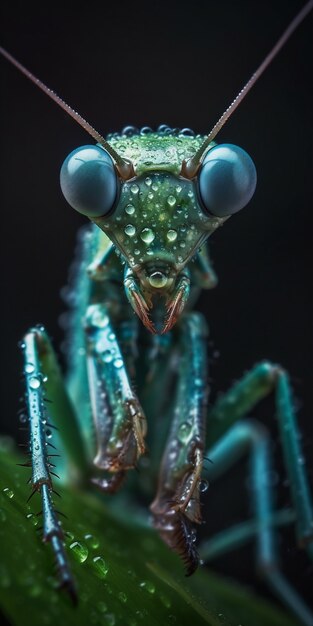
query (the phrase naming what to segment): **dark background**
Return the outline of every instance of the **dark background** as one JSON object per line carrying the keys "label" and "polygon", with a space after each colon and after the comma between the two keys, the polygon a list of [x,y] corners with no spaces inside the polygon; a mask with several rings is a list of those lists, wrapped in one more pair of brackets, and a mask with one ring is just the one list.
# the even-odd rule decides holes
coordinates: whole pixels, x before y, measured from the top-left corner
{"label": "dark background", "polygon": [[[296,0],[268,2],[201,0],[197,2],[94,2],[62,5],[3,2],[1,44],[90,121],[103,134],[121,129],[125,124],[187,126],[203,134],[209,130],[276,41],[282,31],[304,3]],[[239,144],[253,156],[258,172],[258,189],[249,206],[225,225],[211,240],[211,251],[220,282],[216,290],[203,294],[199,306],[209,320],[214,352],[221,356],[212,358],[213,397],[257,361],[265,357],[286,367],[291,374],[306,457],[312,456],[312,321],[312,174],[310,121],[312,109],[311,18],[307,18],[220,134],[217,141]],[[16,436],[21,363],[17,343],[29,325],[44,322],[57,346],[63,338],[57,319],[64,309],[59,293],[66,280],[78,227],[86,221],[66,204],[59,187],[59,169],[66,155],[76,146],[93,141],[79,126],[5,61],[1,60],[2,89],[1,103],[2,306],[1,342],[2,374],[2,431]],[[214,532],[247,515],[243,467],[208,491],[208,532]],[[309,597],[311,584],[309,562],[295,547],[293,531],[283,533],[282,562],[292,581]],[[282,466],[273,403],[267,402],[255,413],[271,429],[278,472],[278,501],[281,506],[290,503]],[[248,549],[216,563],[217,569],[249,582],[252,578],[252,552]]]}

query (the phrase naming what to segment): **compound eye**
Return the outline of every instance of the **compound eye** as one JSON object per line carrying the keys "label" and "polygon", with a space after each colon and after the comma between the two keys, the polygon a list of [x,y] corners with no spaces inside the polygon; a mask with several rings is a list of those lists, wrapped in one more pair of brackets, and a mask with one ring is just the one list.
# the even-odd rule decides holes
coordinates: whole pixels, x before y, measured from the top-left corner
{"label": "compound eye", "polygon": [[108,153],[100,147],[92,145],[86,145],[76,149],[70,153],[63,163],[60,174],[60,182],[62,191],[68,203],[77,211],[90,218],[105,216],[110,212],[114,205],[117,194],[117,178],[112,160]]}
{"label": "compound eye", "polygon": [[245,206],[250,200],[255,190],[257,177],[254,164],[250,156],[241,148],[235,145],[229,144],[221,144],[211,149],[207,154],[202,164],[199,176],[199,189],[202,202],[209,213],[219,217],[223,217],[231,215],[237,212]]}

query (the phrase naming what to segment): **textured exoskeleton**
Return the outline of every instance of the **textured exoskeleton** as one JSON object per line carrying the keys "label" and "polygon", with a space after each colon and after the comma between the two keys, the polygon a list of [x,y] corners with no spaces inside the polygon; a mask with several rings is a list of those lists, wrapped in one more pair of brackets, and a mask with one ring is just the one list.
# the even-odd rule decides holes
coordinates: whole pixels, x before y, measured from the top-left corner
{"label": "textured exoskeleton", "polygon": [[[61,169],[61,188],[71,207],[90,218],[92,225],[81,230],[72,276],[66,297],[70,310],[66,326],[68,371],[64,382],[51,343],[43,327],[31,328],[24,337],[23,348],[29,423],[33,494],[38,490],[42,500],[44,541],[50,542],[56,558],[61,585],[76,599],[75,587],[63,545],[63,531],[52,501],[52,467],[47,430],[47,419],[60,430],[54,440],[62,456],[55,459],[56,472],[67,481],[70,476],[112,495],[121,489],[129,471],[141,464],[140,478],[128,482],[129,493],[134,495],[140,486],[144,499],[149,500],[152,522],[164,541],[184,560],[187,575],[193,574],[199,563],[199,553],[205,561],[255,535],[257,567],[275,592],[305,624],[313,624],[312,614],[279,569],[273,526],[295,520],[299,544],[310,544],[313,533],[312,506],[288,377],[280,365],[263,362],[258,364],[208,411],[207,322],[194,308],[200,290],[214,288],[217,279],[209,258],[206,239],[251,200],[256,184],[256,170],[247,152],[231,144],[216,145],[214,141],[217,132],[313,5],[310,1],[292,24],[208,136],[197,135],[189,129],[173,129],[163,124],[157,129],[127,127],[105,139],[65,103],[1,48],[1,52],[88,131],[98,144],[82,146],[69,154]],[[244,454],[249,453],[253,517],[250,521],[196,547],[196,528],[202,521],[200,497],[205,487],[202,478],[203,457],[211,459],[210,481],[226,471]],[[246,419],[254,404],[273,391],[294,511],[274,511],[269,478],[271,471],[271,450],[268,432],[260,423]],[[47,410],[46,395],[53,401]]]}

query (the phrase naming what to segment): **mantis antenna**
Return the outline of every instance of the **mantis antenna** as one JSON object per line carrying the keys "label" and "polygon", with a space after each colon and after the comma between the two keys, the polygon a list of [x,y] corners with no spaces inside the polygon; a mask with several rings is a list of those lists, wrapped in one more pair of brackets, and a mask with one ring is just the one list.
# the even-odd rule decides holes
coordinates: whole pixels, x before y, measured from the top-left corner
{"label": "mantis antenna", "polygon": [[[256,71],[251,77],[219,119],[214,126],[203,143],[192,158],[182,163],[181,174],[185,177],[191,179],[196,175],[201,163],[202,158],[209,145],[263,73],[273,60],[292,34],[313,8],[313,0],[309,0],[295,17]],[[129,160],[123,159],[97,131],[78,113],[73,109],[53,91],[15,59],[11,54],[7,52],[4,48],[0,47],[0,53],[31,81],[53,100],[64,110],[94,138],[97,142],[101,144],[112,157],[115,162],[119,175],[124,179],[130,179],[134,174],[134,170],[133,165]]]}
{"label": "mantis antenna", "polygon": [[119,175],[124,179],[131,178],[134,174],[133,166],[131,162],[122,158],[104,138],[101,134],[100,134],[77,112],[73,109],[60,97],[20,63],[8,52],[4,48],[0,47],[0,53],[12,64],[31,81],[57,104],[82,127],[108,152],[115,162]]}
{"label": "mantis antenna", "polygon": [[203,143],[192,158],[188,160],[183,161],[181,173],[184,177],[191,179],[196,175],[201,164],[202,158],[209,145],[214,139],[218,133],[257,81],[276,56],[292,34],[308,14],[313,8],[313,0],[309,0],[295,17],[287,28],[283,33],[275,45],[254,73],[216,123]]}

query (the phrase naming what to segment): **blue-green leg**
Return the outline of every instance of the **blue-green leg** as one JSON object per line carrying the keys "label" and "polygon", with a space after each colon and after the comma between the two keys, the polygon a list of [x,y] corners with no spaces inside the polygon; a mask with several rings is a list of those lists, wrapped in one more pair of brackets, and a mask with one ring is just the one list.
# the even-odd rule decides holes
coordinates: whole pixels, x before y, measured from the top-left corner
{"label": "blue-green leg", "polygon": [[[26,386],[26,397],[30,431],[31,479],[32,493],[39,492],[42,503],[43,531],[43,541],[51,545],[56,561],[58,575],[61,587],[65,587],[75,603],[76,594],[72,575],[66,557],[63,542],[63,531],[57,516],[52,499],[53,488],[52,477],[55,473],[49,450],[49,444],[47,430],[50,426],[49,422],[55,417],[53,427],[58,417],[60,423],[62,438],[61,442],[70,454],[72,461],[78,465],[79,469],[86,468],[86,460],[74,414],[64,388],[60,381],[60,372],[50,342],[43,329],[33,328],[26,334],[23,345],[24,367]],[[46,394],[50,395],[49,414],[46,408]]]}
{"label": "blue-green leg", "polygon": [[149,419],[149,426],[147,439],[149,450],[149,455],[147,460],[149,464],[149,471],[141,473],[140,482],[149,499],[154,491],[160,468],[160,460],[163,454],[173,411],[174,400],[172,391],[175,383],[175,372],[173,347],[175,351],[175,340],[172,333],[161,335],[147,333],[143,336],[145,342],[142,346],[142,338],[141,336],[140,357],[138,363],[136,380],[138,387],[138,393],[144,409]]}
{"label": "blue-green leg", "polygon": [[111,243],[98,227],[92,225],[91,229],[84,229],[79,236],[78,247],[66,299],[71,311],[68,324],[68,343],[67,350],[68,362],[67,387],[74,405],[79,407],[80,430],[88,448],[88,456],[93,466],[93,482],[104,491],[113,492],[119,487],[125,475],[126,470],[135,466],[139,456],[145,452],[144,436],[146,430],[145,419],[137,397],[132,388],[130,381],[135,375],[135,362],[137,351],[138,320],[129,309],[122,287],[123,283],[123,269]]}
{"label": "blue-green leg", "polygon": [[[313,616],[299,595],[282,574],[279,568],[273,524],[273,506],[271,484],[270,478],[272,469],[269,434],[266,429],[260,424],[254,421],[239,421],[207,452],[212,463],[210,467],[210,480],[214,480],[231,468],[243,455],[249,454],[249,472],[254,520],[254,529],[256,540],[256,566],[259,574],[263,576],[271,589],[294,613],[304,624],[313,626]],[[222,532],[217,538],[220,549],[216,551],[214,537],[200,546],[200,555],[206,562],[220,553],[240,546],[247,538],[238,528],[232,534],[232,543],[230,539],[231,530],[225,533],[225,539]],[[286,516],[281,515],[282,521],[290,521],[290,513]]]}
{"label": "blue-green leg", "polygon": [[[305,472],[299,440],[299,433],[291,399],[291,393],[287,375],[280,367],[266,363],[260,363],[217,402],[210,413],[209,422],[211,428],[211,440],[215,444],[206,452],[213,464],[210,468],[210,478],[214,479],[227,470],[249,448],[250,454],[251,475],[253,486],[254,519],[253,524],[257,540],[257,567],[271,588],[287,606],[291,608],[304,624],[313,624],[313,617],[301,599],[279,570],[274,540],[273,522],[275,521],[268,477],[270,473],[270,460],[268,438],[266,431],[254,422],[242,422],[232,425],[248,413],[256,403],[271,391],[275,391],[278,420],[285,461],[291,488],[298,539],[301,546],[312,539],[312,508],[307,477]],[[215,543],[214,538],[204,544],[202,551],[204,558],[208,559],[221,552],[241,545],[251,533],[251,528],[238,527],[218,536]],[[223,434],[228,427],[229,433]]]}
{"label": "blue-green leg", "polygon": [[296,514],[296,526],[298,542],[301,547],[313,540],[313,509],[307,475],[300,443],[300,435],[292,402],[290,385],[287,373],[280,366],[265,362],[258,364],[216,402],[209,414],[209,445],[218,440],[230,426],[240,419],[244,418],[259,401],[273,391],[275,395],[276,412],[284,458],[290,484],[291,494]]}
{"label": "blue-green leg", "polygon": [[[94,426],[91,414],[86,358],[86,335],[83,322],[90,302],[94,300],[97,292],[102,290],[102,285],[107,283],[107,279],[112,277],[118,280],[119,273],[116,265],[119,261],[114,253],[112,244],[95,225],[90,224],[81,228],[78,234],[74,260],[70,269],[68,285],[61,291],[67,306],[67,311],[62,317],[62,324],[65,330],[64,351],[67,365],[66,378],[66,386],[74,407],[79,407],[77,414],[80,429],[91,463],[94,453]],[[121,290],[110,286],[110,293],[113,306],[116,306],[117,294]]]}
{"label": "blue-green leg", "polygon": [[[120,485],[127,470],[135,467],[140,456],[145,453],[146,420],[138,399],[132,388],[117,336],[117,330],[113,325],[106,305],[97,303],[89,306],[86,314],[85,327],[87,346],[87,364],[89,385],[92,409],[97,442],[97,451],[93,463],[96,468],[109,472],[109,477],[93,477],[93,483],[106,492],[114,492]],[[125,324],[121,335],[125,342]]]}
{"label": "blue-green leg", "polygon": [[94,450],[94,444],[93,427],[90,408],[90,402],[87,378],[86,359],[85,334],[82,322],[86,313],[87,307],[90,301],[90,295],[92,284],[89,274],[88,269],[95,256],[95,244],[97,240],[97,235],[95,226],[88,225],[79,230],[74,259],[69,274],[69,284],[61,291],[67,306],[67,311],[63,317],[62,322],[65,332],[64,351],[66,362],[65,384],[74,407],[79,407],[77,414],[79,428],[86,446],[89,459],[91,460]]}
{"label": "blue-green leg", "polygon": [[179,363],[178,379],[173,419],[162,461],[156,498],[150,507],[153,515],[153,522],[166,544],[181,556],[186,565],[188,575],[194,571],[198,564],[198,555],[195,546],[195,530],[192,524],[201,522],[200,499],[200,485],[205,437],[207,386],[206,340],[207,328],[204,320],[198,312],[184,315],[179,325],[179,340],[181,351]]}

